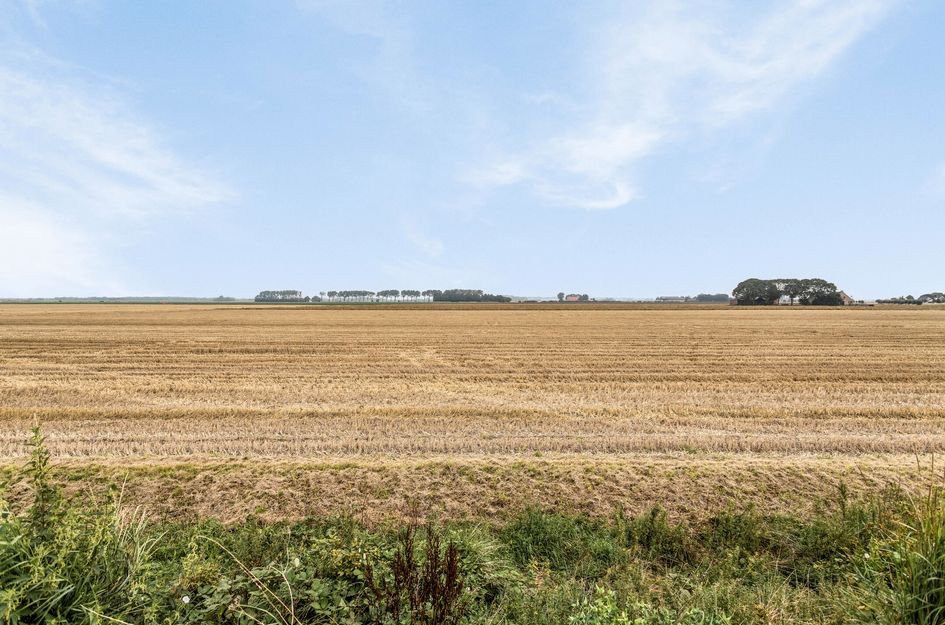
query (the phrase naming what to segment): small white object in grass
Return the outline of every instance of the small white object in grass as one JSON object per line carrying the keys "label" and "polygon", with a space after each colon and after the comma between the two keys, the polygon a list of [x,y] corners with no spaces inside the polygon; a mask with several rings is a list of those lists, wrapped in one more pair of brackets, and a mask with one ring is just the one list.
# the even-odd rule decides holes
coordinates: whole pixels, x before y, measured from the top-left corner
{"label": "small white object in grass", "polygon": [[190,600],[190,598],[188,595],[184,595],[181,599],[184,604],[189,604]]}
{"label": "small white object in grass", "polygon": [[299,558],[297,556],[295,559],[294,557],[293,563],[294,567],[299,567],[301,563]]}

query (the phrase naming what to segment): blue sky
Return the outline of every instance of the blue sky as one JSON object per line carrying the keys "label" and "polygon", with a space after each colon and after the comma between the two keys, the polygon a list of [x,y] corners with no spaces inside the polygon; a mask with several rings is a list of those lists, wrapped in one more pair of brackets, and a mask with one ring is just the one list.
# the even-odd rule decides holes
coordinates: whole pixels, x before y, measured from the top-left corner
{"label": "blue sky", "polygon": [[929,0],[825,0],[649,2],[401,2],[234,0],[167,2],[0,0],[0,296],[111,295],[252,295],[262,289],[480,288],[504,294],[551,295],[560,290],[633,297],[728,291],[744,277],[823,276],[862,299],[945,289],[945,3]]}

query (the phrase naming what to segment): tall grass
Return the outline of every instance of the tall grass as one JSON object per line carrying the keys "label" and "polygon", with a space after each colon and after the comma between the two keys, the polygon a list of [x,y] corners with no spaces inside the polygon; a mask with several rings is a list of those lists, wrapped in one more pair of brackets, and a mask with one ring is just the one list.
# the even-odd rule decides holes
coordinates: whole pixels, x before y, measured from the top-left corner
{"label": "tall grass", "polygon": [[19,478],[30,487],[30,504],[23,510],[4,502],[0,511],[0,619],[4,623],[91,623],[100,621],[98,614],[108,612],[116,617],[129,618],[140,616],[142,604],[138,600],[144,592],[141,580],[158,536],[146,530],[143,517],[123,515],[118,499],[92,507],[73,507],[65,500],[59,488],[50,481],[49,456],[38,429],[33,431],[31,456]]}
{"label": "tall grass", "polygon": [[945,623],[945,497],[937,487],[918,500],[894,491],[858,499],[843,491],[822,505],[813,517],[763,514],[753,509],[732,509],[699,522],[676,522],[658,508],[639,516],[618,514],[608,520],[529,509],[504,524],[433,526],[422,532],[396,524],[369,528],[348,519],[314,519],[298,523],[267,524],[252,520],[229,526],[207,521],[185,524],[146,524],[140,515],[123,513],[120,496],[104,502],[66,497],[51,475],[49,455],[38,432],[34,432],[31,457],[0,503],[0,623],[46,625],[124,623],[136,625],[311,625],[323,623],[364,623],[378,625],[567,624],[582,625],[702,625],[865,622],[887,625],[937,625]]}
{"label": "tall grass", "polygon": [[865,555],[860,574],[867,592],[863,596],[864,610],[879,622],[891,625],[940,625],[945,623],[945,497],[940,487],[933,485],[922,498],[912,500],[905,518],[897,522],[896,531],[887,533],[882,539],[875,542],[873,551]]}

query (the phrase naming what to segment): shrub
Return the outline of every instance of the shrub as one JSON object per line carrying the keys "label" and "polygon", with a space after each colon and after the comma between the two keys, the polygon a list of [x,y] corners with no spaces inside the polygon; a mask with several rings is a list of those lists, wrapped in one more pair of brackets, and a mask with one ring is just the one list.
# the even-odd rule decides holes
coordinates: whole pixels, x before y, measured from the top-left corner
{"label": "shrub", "polygon": [[146,602],[146,585],[144,578],[155,538],[145,538],[143,518],[129,518],[122,514],[118,500],[99,506],[68,506],[59,488],[50,481],[49,455],[39,431],[34,429],[31,456],[20,477],[32,490],[31,501],[25,509],[19,511],[4,501],[0,506],[0,615],[4,623],[99,623],[101,613],[113,617],[131,618],[142,615]]}
{"label": "shrub", "polygon": [[863,584],[862,602],[864,615],[871,621],[893,625],[939,625],[945,622],[945,501],[941,488],[932,486],[923,500],[913,502],[909,516],[894,532],[888,532],[883,539],[875,541],[871,550],[864,554],[859,574]]}

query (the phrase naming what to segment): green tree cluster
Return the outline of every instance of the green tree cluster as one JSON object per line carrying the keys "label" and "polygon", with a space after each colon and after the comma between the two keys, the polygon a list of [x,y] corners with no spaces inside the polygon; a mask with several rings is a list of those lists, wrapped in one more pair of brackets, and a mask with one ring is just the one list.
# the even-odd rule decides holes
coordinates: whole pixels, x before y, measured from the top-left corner
{"label": "green tree cluster", "polygon": [[790,297],[792,303],[798,303],[802,305],[839,305],[843,303],[838,289],[835,284],[819,278],[762,279],[750,278],[739,283],[731,293],[740,305],[772,305],[778,302],[782,296]]}
{"label": "green tree cluster", "polygon": [[312,297],[304,296],[302,292],[297,290],[266,290],[260,292],[253,300],[257,302],[277,302],[306,303],[312,301]]}
{"label": "green tree cluster", "polygon": [[480,289],[448,289],[443,291],[437,290],[432,290],[431,293],[434,301],[451,302],[510,302],[512,299],[506,296],[487,293]]}
{"label": "green tree cluster", "polygon": [[695,297],[695,301],[700,302],[720,302],[724,303],[729,301],[729,295],[725,293],[709,294],[704,293],[700,293]]}
{"label": "green tree cluster", "polygon": [[945,303],[945,293],[939,292],[934,292],[921,295],[917,298],[909,295],[886,299],[877,300],[877,303],[884,304],[905,304],[918,305],[932,303],[940,304]]}

